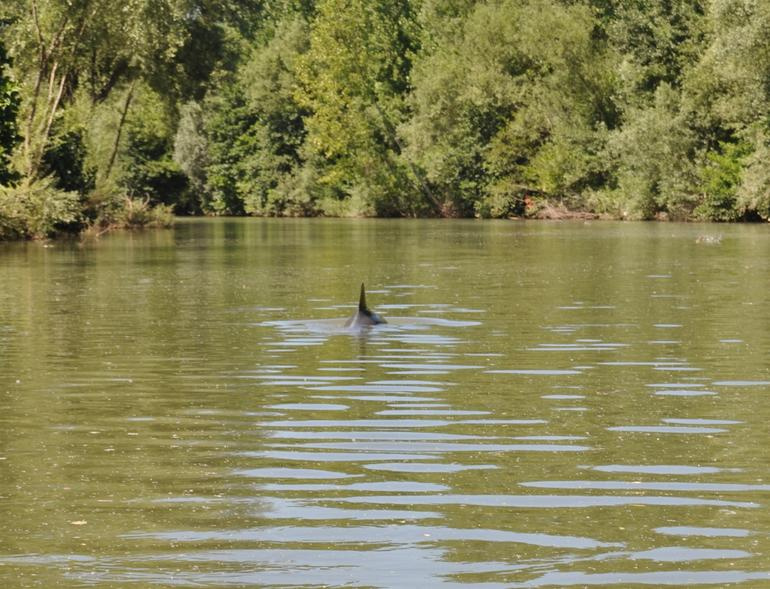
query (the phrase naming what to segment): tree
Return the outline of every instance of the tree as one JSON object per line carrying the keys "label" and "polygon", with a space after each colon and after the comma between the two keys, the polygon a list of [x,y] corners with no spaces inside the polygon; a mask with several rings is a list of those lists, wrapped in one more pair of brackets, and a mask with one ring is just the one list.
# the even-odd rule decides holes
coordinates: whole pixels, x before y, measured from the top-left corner
{"label": "tree", "polygon": [[601,39],[594,37],[595,22],[591,11],[579,3],[569,7],[549,0],[505,0],[475,5],[464,18],[451,10],[448,22],[433,26],[435,42],[421,54],[413,75],[413,116],[403,130],[409,146],[407,155],[421,166],[439,199],[464,214],[503,216],[522,213],[526,195],[558,197],[575,193],[600,181],[601,167],[598,161],[607,127],[615,124],[616,115],[612,99],[612,60]]}
{"label": "tree", "polygon": [[209,161],[209,147],[204,128],[204,115],[202,106],[197,102],[192,101],[183,105],[180,110],[180,118],[174,139],[173,160],[186,176],[191,194],[181,208],[180,212],[191,213],[201,213],[203,203],[209,200],[206,194],[207,188],[207,168]]}
{"label": "tree", "polygon": [[697,211],[703,217],[715,220],[731,220],[760,217],[769,219],[770,201],[767,190],[770,169],[766,158],[770,133],[770,88],[766,82],[770,77],[770,52],[767,41],[770,31],[770,7],[765,3],[746,0],[713,0],[708,15],[709,43],[685,82],[685,105],[691,113],[690,120],[701,141],[702,156],[699,162],[701,201]]}
{"label": "tree", "polygon": [[[307,135],[306,148],[322,165],[320,182],[336,190],[341,200],[354,195],[362,212],[372,212],[382,215],[411,215],[426,211],[426,205],[434,205],[418,173],[402,156],[403,148],[397,128],[407,119],[406,96],[410,88],[409,79],[412,57],[418,42],[412,5],[406,0],[321,0],[317,5],[317,14],[311,25],[310,49],[298,62],[298,75],[301,85],[297,95],[301,106],[311,113],[305,120]],[[421,191],[428,202],[413,197]]]}
{"label": "tree", "polygon": [[316,212],[315,204],[309,194],[301,195],[292,189],[306,160],[301,152],[305,136],[304,117],[308,115],[295,98],[297,86],[295,63],[307,49],[307,23],[299,16],[290,15],[276,24],[265,44],[254,48],[249,59],[244,62],[227,85],[207,98],[203,130],[210,152],[206,171],[208,191],[212,196],[211,208],[220,212],[239,210],[252,214],[273,215],[311,214]]}
{"label": "tree", "polygon": [[663,83],[677,88],[684,79],[688,70],[697,62],[702,53],[707,34],[707,22],[705,17],[708,4],[707,0],[662,0],[655,2],[644,0],[591,0],[600,12],[603,28],[613,46],[622,57],[619,69],[624,100],[631,106],[638,107],[640,102],[649,104],[658,86]]}
{"label": "tree", "polygon": [[681,107],[681,93],[667,84],[662,84],[656,89],[654,105],[625,110],[626,124],[611,134],[608,144],[608,160],[613,163],[610,168],[617,184],[614,195],[613,202],[622,217],[650,219],[662,212],[672,218],[685,219],[689,217],[696,205],[695,197],[698,181],[696,166],[698,138],[689,126],[687,114]]}
{"label": "tree", "polygon": [[[13,53],[17,55],[16,66],[23,88],[24,173],[31,178],[39,177],[41,162],[50,142],[61,109],[74,101],[80,89],[85,90],[94,107],[104,102],[116,91],[124,95],[114,145],[119,145],[126,117],[132,102],[137,81],[142,80],[172,101],[179,97],[200,96],[211,72],[226,52],[224,19],[230,18],[236,21],[259,10],[255,3],[224,3],[211,0],[130,0],[118,10],[114,3],[103,0],[8,0],[1,15],[12,21],[6,37],[13,40]],[[101,166],[101,174],[107,177],[111,175],[115,159],[114,151]]]}
{"label": "tree", "polygon": [[19,140],[17,125],[17,119],[19,104],[19,97],[17,86],[10,77],[9,66],[10,61],[4,46],[0,41],[0,185],[7,185],[14,177],[11,167],[11,156],[15,147]]}
{"label": "tree", "polygon": [[153,204],[162,204],[172,206],[181,201],[187,188],[187,178],[172,157],[175,119],[174,113],[165,108],[163,97],[148,87],[142,85],[137,89],[136,110],[127,118],[126,127],[125,163],[118,182],[126,189],[128,197],[146,200]]}

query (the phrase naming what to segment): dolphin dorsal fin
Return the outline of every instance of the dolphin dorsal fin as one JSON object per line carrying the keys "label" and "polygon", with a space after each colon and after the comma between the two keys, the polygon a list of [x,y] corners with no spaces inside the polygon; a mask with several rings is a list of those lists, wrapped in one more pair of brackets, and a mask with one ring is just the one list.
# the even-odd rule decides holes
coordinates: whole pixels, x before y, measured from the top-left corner
{"label": "dolphin dorsal fin", "polygon": [[363,282],[361,285],[360,297],[359,302],[359,311],[363,312],[367,312],[368,310],[366,303],[365,287]]}

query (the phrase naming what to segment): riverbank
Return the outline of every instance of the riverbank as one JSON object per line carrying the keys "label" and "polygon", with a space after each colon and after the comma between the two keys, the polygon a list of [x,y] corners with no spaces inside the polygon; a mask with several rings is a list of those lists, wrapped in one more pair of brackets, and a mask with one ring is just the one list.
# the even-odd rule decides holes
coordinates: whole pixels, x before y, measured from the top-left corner
{"label": "riverbank", "polygon": [[135,6],[117,20],[107,6],[56,2],[40,4],[11,3],[0,19],[0,185],[36,191],[35,197],[0,204],[0,232],[17,237],[48,236],[58,231],[77,231],[94,222],[103,231],[101,204],[126,196],[173,208],[174,214],[277,216],[647,219],[686,221],[750,221],[770,218],[770,126],[770,93],[764,82],[770,63],[763,52],[763,29],[745,24],[768,22],[770,14],[762,3],[745,3],[745,18],[731,19],[725,3],[639,3],[617,10],[598,0],[453,3],[445,10],[430,2],[341,3],[334,0],[230,6],[216,2],[203,13],[161,10],[163,25]]}
{"label": "riverbank", "polygon": [[[113,231],[172,227],[177,219],[218,217],[218,215],[174,215],[172,206],[160,204],[150,204],[150,199],[112,198],[108,201],[83,203],[71,195],[49,191],[47,203],[44,190],[28,191],[26,200],[20,196],[22,191],[0,187],[0,241],[6,241],[79,236],[85,239],[93,239]],[[526,198],[517,210],[521,214],[511,214],[492,217],[449,215],[426,215],[411,217],[418,219],[477,219],[481,221],[491,219],[552,221],[625,221],[698,222],[717,223],[695,216],[671,215],[665,212],[658,212],[654,217],[645,219],[636,218],[620,210],[613,214],[571,207],[561,200],[535,199]],[[226,217],[267,218],[389,218],[393,217],[357,214],[316,214],[312,215],[223,215]],[[733,222],[763,222],[768,220],[753,216]],[[58,194],[59,204],[51,207],[51,194]]]}
{"label": "riverbank", "polygon": [[0,186],[0,241],[32,239],[46,239],[60,235],[81,235],[85,237],[95,237],[114,230],[170,227],[174,222],[172,207],[160,204],[151,205],[148,199],[138,199],[112,195],[108,198],[98,198],[94,195],[84,200],[76,193],[57,190],[46,180],[37,183],[8,187]]}

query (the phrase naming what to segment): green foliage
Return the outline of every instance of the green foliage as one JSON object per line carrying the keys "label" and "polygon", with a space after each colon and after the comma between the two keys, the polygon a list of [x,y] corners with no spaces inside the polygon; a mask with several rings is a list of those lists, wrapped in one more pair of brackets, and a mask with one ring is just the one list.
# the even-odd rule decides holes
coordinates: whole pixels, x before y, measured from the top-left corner
{"label": "green foliage", "polygon": [[19,140],[17,122],[19,99],[18,88],[9,75],[10,61],[2,41],[0,39],[0,185],[7,185],[15,176],[11,168],[11,154]]}
{"label": "green foliage", "polygon": [[613,45],[621,56],[620,73],[623,80],[623,98],[630,105],[638,106],[654,95],[659,85],[678,86],[689,68],[701,57],[706,37],[707,25],[705,17],[707,0],[666,0],[658,2],[649,2],[645,0],[606,0],[601,7],[603,14],[601,24]]}
{"label": "green foliage", "polygon": [[741,180],[744,160],[750,149],[748,143],[741,142],[737,143],[721,143],[720,150],[706,153],[707,163],[700,171],[703,200],[696,209],[695,213],[706,220],[719,221],[734,221],[739,219],[742,215],[737,206],[737,195]]}
{"label": "green foliage", "polygon": [[63,228],[77,224],[80,219],[80,201],[77,193],[61,191],[55,187],[53,179],[44,178],[33,183],[22,182],[12,187],[0,186],[0,239],[44,238],[53,235]]}
{"label": "green foliage", "polygon": [[207,179],[206,172],[209,160],[209,147],[204,128],[203,109],[198,102],[189,102],[181,107],[180,119],[174,139],[173,160],[185,175],[189,186],[190,198],[187,199],[186,207],[179,212],[192,213],[200,212],[202,204],[210,200],[206,195],[207,187]]}
{"label": "green foliage", "polygon": [[242,69],[241,80],[247,99],[247,109],[255,115],[249,131],[254,147],[243,161],[244,176],[240,184],[246,213],[266,215],[285,215],[312,214],[315,208],[308,194],[298,194],[289,187],[297,184],[296,177],[304,163],[302,148],[306,136],[304,120],[309,113],[299,104],[295,97],[298,82],[295,69],[297,61],[308,49],[308,25],[300,18],[293,18],[278,23],[273,37],[262,50],[256,51]]}
{"label": "green foliage", "polygon": [[63,133],[55,134],[43,156],[42,172],[55,178],[56,184],[59,189],[69,192],[76,192],[83,196],[95,187],[95,174],[93,170],[88,168],[86,162],[87,155],[83,129],[74,129]]}
{"label": "green foliage", "polygon": [[126,229],[133,230],[149,228],[167,228],[173,224],[174,218],[172,207],[163,204],[151,205],[147,199],[131,198],[112,190],[106,194],[94,194],[90,202],[90,209],[91,217],[82,230],[82,234],[86,237],[99,237],[102,233],[115,229]]}
{"label": "green foliage", "polygon": [[170,227],[173,223],[173,216],[172,207],[165,205],[159,205],[151,206],[147,200],[127,198],[122,202],[122,207],[118,210],[115,220],[118,226],[122,228],[133,229],[155,227]]}
{"label": "green foliage", "polygon": [[402,148],[397,129],[406,119],[405,95],[408,90],[412,56],[417,47],[415,17],[410,3],[405,0],[321,0],[317,5],[317,14],[311,25],[310,47],[296,66],[301,87],[297,95],[300,104],[312,113],[304,120],[307,131],[306,149],[322,166],[321,183],[338,191],[342,198],[351,197],[351,202],[360,201],[365,205],[356,209],[371,210],[380,215],[412,215],[424,210],[426,203],[414,198],[420,193],[421,179],[402,158]]}
{"label": "green foliage", "polygon": [[563,196],[598,183],[603,169],[599,159],[607,128],[617,117],[610,97],[612,93],[611,54],[593,34],[595,25],[590,10],[579,4],[567,7],[548,0],[511,0],[478,4],[458,26],[454,11],[447,26],[457,34],[441,36],[429,53],[424,54],[414,69],[414,115],[403,131],[409,143],[409,156],[420,163],[441,199],[466,214],[474,210],[483,215],[503,215],[520,213],[524,195],[548,192]]}
{"label": "green foliage", "polygon": [[240,173],[239,165],[250,151],[248,130],[254,123],[254,116],[248,112],[242,93],[236,83],[231,81],[225,84],[215,93],[208,97],[203,107],[207,114],[204,122],[206,139],[209,146],[209,163],[206,169],[207,192],[202,195],[201,207],[204,212],[212,214],[240,214],[244,212],[243,199],[238,189]]}
{"label": "green foliage", "polygon": [[700,77],[692,91],[713,110],[712,116],[722,127],[733,130],[752,125],[761,120],[766,120],[770,112],[770,87],[767,82],[770,72],[770,48],[767,41],[770,36],[770,3],[751,0],[712,0],[709,16],[712,33],[711,43],[695,71]]}
{"label": "green foliage", "polygon": [[140,92],[131,116],[127,122],[127,141],[120,184],[131,198],[146,199],[152,204],[172,205],[183,201],[187,187],[187,178],[179,166],[173,159],[173,121],[171,115],[165,111],[160,97],[149,89]]}
{"label": "green foliage", "polygon": [[[407,156],[419,163],[441,201],[460,211],[472,211],[475,203],[482,199],[490,182],[485,163],[488,144],[505,126],[515,112],[520,92],[516,86],[527,70],[528,59],[520,50],[515,38],[519,28],[514,14],[504,19],[505,8],[498,4],[485,6],[480,4],[458,28],[456,35],[441,36],[434,47],[422,54],[416,65],[413,77],[415,86],[412,96],[414,113],[403,132],[408,144]],[[500,152],[510,153],[522,164],[526,159],[506,150],[503,145],[508,139],[500,137]],[[520,141],[520,137],[510,137],[510,141]],[[507,167],[515,165],[517,161],[509,161]]]}
{"label": "green foliage", "polygon": [[670,218],[687,218],[694,208],[694,188],[697,184],[697,175],[694,163],[696,146],[694,137],[681,110],[679,92],[663,83],[656,92],[654,102],[651,106],[627,110],[629,122],[611,134],[608,145],[608,157],[614,163],[612,170],[616,183],[614,195],[623,217],[649,219],[663,213]]}
{"label": "green foliage", "polygon": [[770,144],[764,131],[756,134],[752,144],[752,151],[742,159],[741,183],[737,188],[735,205],[745,218],[759,217],[766,220],[770,219],[770,167],[768,163],[770,159]]}
{"label": "green foliage", "polygon": [[[252,34],[262,12],[261,1],[165,0],[135,0],[116,10],[114,3],[103,0],[48,0],[44,3],[16,0],[0,5],[0,22],[10,23],[0,33],[0,46],[4,40],[14,57],[14,78],[20,81],[22,134],[24,139],[16,161],[28,185],[51,173],[59,187],[85,192],[95,190],[94,196],[82,200],[85,209],[97,208],[122,192],[121,183],[131,194],[147,196],[154,201],[172,203],[188,211],[186,179],[170,157],[170,141],[175,131],[177,103],[190,97],[202,97],[208,89],[212,72],[218,67],[234,68],[240,54],[245,50],[244,39]],[[132,120],[133,90],[137,85],[152,88],[161,99],[160,110],[169,115],[169,128],[160,133],[134,127],[128,138],[123,125]],[[0,165],[7,162],[7,143],[0,141]],[[72,111],[77,112],[79,125],[70,126]],[[0,58],[0,83],[6,78]],[[4,107],[6,95],[0,92],[0,107]],[[8,110],[2,110],[1,122],[5,122]],[[117,191],[111,196],[104,196],[107,189]],[[62,128],[61,119],[69,120]]]}
{"label": "green foliage", "polygon": [[148,225],[155,205],[166,205],[183,214],[446,216],[510,217],[568,214],[570,209],[589,210],[624,218],[744,220],[770,217],[770,3],[753,0],[327,0],[133,0],[118,10],[108,0],[9,0],[0,5],[0,182],[19,185],[2,193],[3,236],[42,235],[92,222],[95,227]]}

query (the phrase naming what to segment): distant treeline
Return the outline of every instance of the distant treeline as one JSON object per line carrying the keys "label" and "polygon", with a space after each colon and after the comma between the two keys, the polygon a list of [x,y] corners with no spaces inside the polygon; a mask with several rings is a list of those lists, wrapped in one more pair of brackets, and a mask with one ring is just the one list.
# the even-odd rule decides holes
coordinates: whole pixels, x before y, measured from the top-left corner
{"label": "distant treeline", "polygon": [[170,213],[223,215],[536,216],[552,211],[582,211],[619,218],[705,219],[719,222],[770,218],[770,1],[742,0],[224,0],[3,0],[0,10],[0,237],[40,236],[61,230],[166,222]]}

